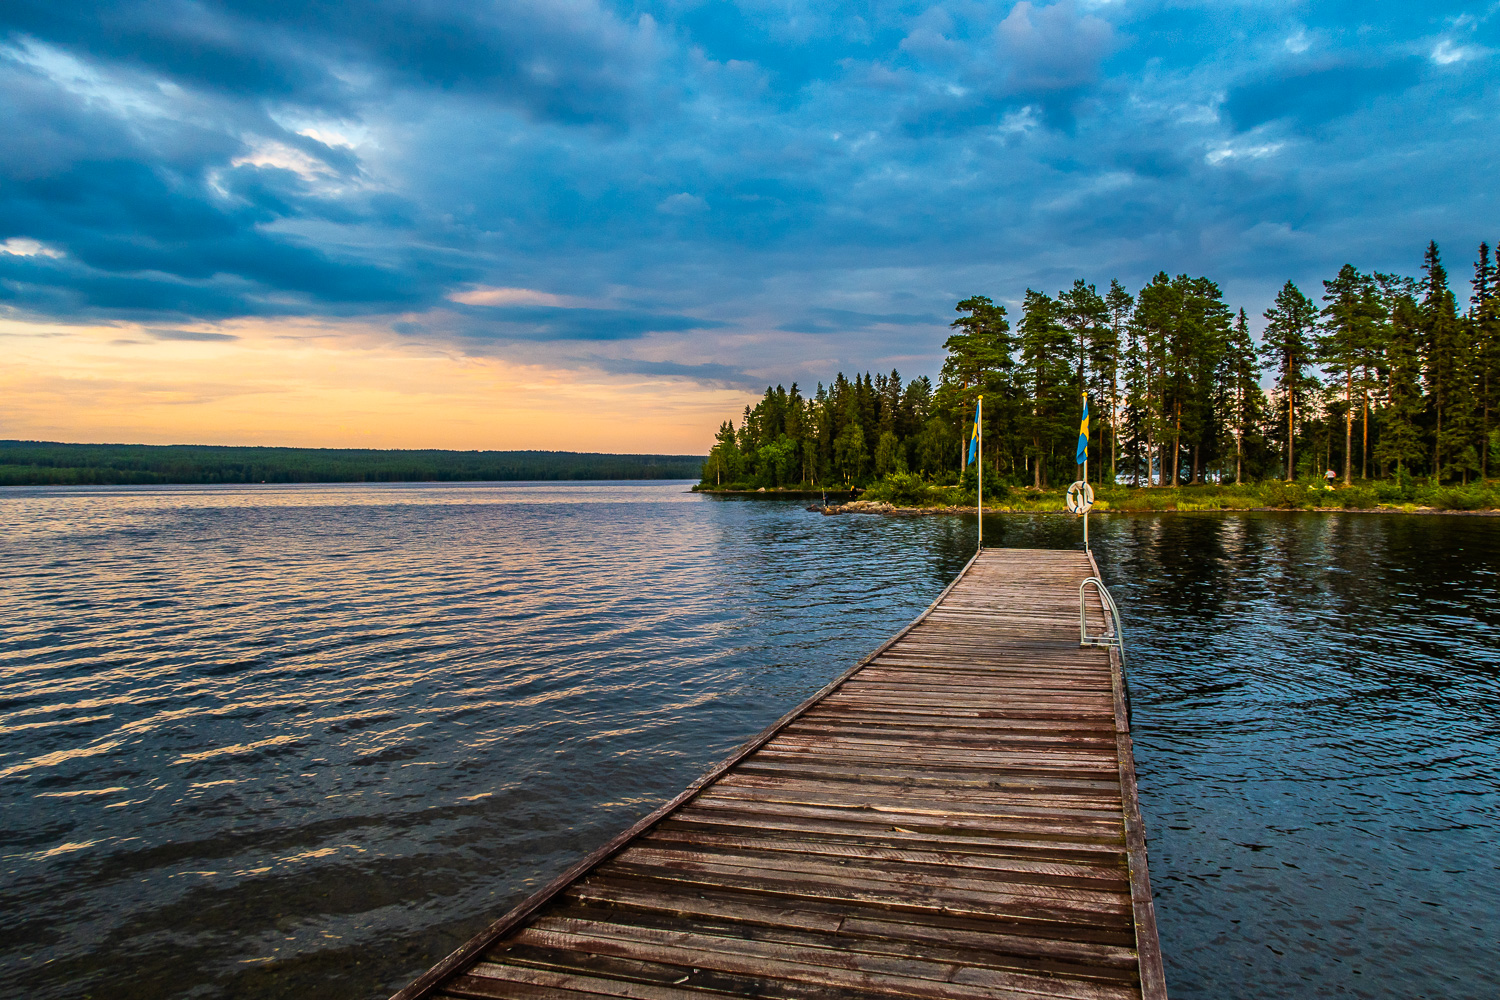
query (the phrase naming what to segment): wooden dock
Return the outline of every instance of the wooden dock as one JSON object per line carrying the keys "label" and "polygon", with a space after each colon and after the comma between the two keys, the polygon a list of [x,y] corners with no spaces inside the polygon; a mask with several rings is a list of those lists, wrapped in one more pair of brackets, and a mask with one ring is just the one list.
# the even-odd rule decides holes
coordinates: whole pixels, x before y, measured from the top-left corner
{"label": "wooden dock", "polygon": [[[1088,555],[1078,551],[984,549],[918,620],[665,805],[577,865],[392,998],[455,998],[699,1000],[722,995],[804,1000],[903,997],[961,1000],[1052,997],[1104,1000],[1166,997],[1137,798],[1123,669],[1118,651],[1078,645],[1079,584],[1097,571]],[[1104,611],[1091,599],[1091,635],[1106,630]]]}

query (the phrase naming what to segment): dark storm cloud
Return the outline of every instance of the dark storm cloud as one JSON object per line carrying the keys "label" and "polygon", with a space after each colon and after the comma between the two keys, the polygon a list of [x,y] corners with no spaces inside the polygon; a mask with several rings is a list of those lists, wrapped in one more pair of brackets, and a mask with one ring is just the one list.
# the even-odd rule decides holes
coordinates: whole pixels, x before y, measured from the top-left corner
{"label": "dark storm cloud", "polygon": [[606,341],[638,338],[650,333],[675,332],[718,328],[724,325],[717,321],[672,314],[639,310],[558,307],[538,305],[456,307],[465,314],[468,320],[462,327],[466,336],[479,340],[591,340]]}
{"label": "dark storm cloud", "polygon": [[903,313],[888,313],[876,314],[847,310],[819,308],[809,310],[806,315],[777,327],[781,332],[832,333],[868,330],[878,326],[930,326],[946,322],[943,317],[930,313],[913,314]]}
{"label": "dark storm cloud", "polygon": [[146,331],[153,339],[168,341],[205,342],[222,342],[233,341],[241,339],[235,335],[204,331],[194,331],[170,329],[147,329]]}
{"label": "dark storm cloud", "polygon": [[1407,90],[1420,80],[1426,60],[1413,56],[1406,56],[1379,63],[1363,63],[1351,60],[1320,61],[1312,64],[1287,67],[1263,77],[1248,80],[1231,87],[1223,107],[1237,129],[1246,130],[1275,119],[1289,119],[1305,126],[1318,125],[1367,105],[1380,96]]}
{"label": "dark storm cloud", "polygon": [[760,386],[759,381],[742,370],[733,366],[714,363],[686,364],[668,361],[655,361],[627,358],[594,357],[589,359],[599,369],[613,374],[684,378],[699,382],[752,390]]}
{"label": "dark storm cloud", "polygon": [[364,102],[371,82],[383,88],[421,86],[486,95],[540,117],[572,121],[623,120],[649,66],[651,38],[587,3],[537,3],[524,0],[452,0],[363,0],[359,3],[184,0],[108,0],[62,4],[21,0],[8,5],[6,19],[12,35],[31,37],[167,76],[173,80],[233,95],[247,94],[347,110]]}
{"label": "dark storm cloud", "polygon": [[[147,320],[162,329],[241,316],[407,314],[397,332],[476,350],[579,344],[714,336],[719,368],[675,360],[619,363],[725,384],[747,371],[809,382],[831,363],[935,369],[954,300],[978,292],[1013,303],[1027,286],[1056,290],[1076,276],[1138,284],[1157,271],[1209,273],[1252,308],[1291,276],[1309,287],[1351,258],[1364,267],[1411,269],[1426,239],[1478,243],[1475,220],[1492,217],[1497,18],[1482,4],[971,2],[889,6],[572,0],[373,0],[369,4],[176,0],[46,4],[16,0],[0,15],[0,309],[31,317]],[[455,306],[448,296],[470,287],[529,290],[527,302],[589,302],[589,309],[547,305]],[[768,333],[776,335],[775,357],[753,336]]]}

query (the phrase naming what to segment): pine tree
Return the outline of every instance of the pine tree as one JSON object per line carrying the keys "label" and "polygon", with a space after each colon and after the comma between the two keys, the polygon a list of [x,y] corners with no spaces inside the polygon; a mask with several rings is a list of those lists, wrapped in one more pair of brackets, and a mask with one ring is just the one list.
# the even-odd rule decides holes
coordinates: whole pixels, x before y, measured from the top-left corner
{"label": "pine tree", "polygon": [[[1046,294],[1027,289],[1024,304],[1025,314],[1020,325],[1021,365],[1018,379],[1031,401],[1025,425],[1031,442],[1034,484],[1038,488],[1046,487],[1050,465],[1057,464],[1059,442],[1065,439],[1071,444],[1070,429],[1077,426],[1068,420],[1078,397],[1074,393],[1077,375],[1074,340],[1059,321],[1056,302]],[[1067,463],[1072,465],[1073,453],[1070,447],[1067,452]]]}
{"label": "pine tree", "polygon": [[[970,418],[976,398],[983,393],[990,397],[986,425],[1004,424],[1008,415],[1004,404],[1013,394],[1011,383],[1015,345],[1004,305],[996,305],[988,297],[975,295],[959,302],[954,309],[965,314],[951,323],[950,327],[959,331],[946,340],[944,346],[948,354],[941,371],[942,408],[958,415],[961,427]],[[960,464],[966,464],[967,450],[961,449]]]}
{"label": "pine tree", "polygon": [[1108,366],[1110,380],[1109,389],[1110,469],[1109,482],[1116,482],[1116,463],[1119,452],[1119,428],[1123,413],[1123,400],[1120,379],[1121,367],[1128,354],[1127,338],[1135,301],[1133,296],[1116,280],[1112,280],[1110,289],[1105,298],[1105,303],[1109,313],[1110,345],[1113,361]]}
{"label": "pine tree", "polygon": [[1282,394],[1287,416],[1286,478],[1289,482],[1295,478],[1294,452],[1297,408],[1307,394],[1317,388],[1318,382],[1307,373],[1314,354],[1312,335],[1317,315],[1316,307],[1289,279],[1276,297],[1274,305],[1263,314],[1269,323],[1263,335],[1262,358],[1266,368],[1276,373],[1276,385]]}
{"label": "pine tree", "polygon": [[1170,403],[1169,395],[1175,382],[1170,348],[1177,317],[1181,310],[1180,291],[1165,272],[1160,272],[1138,293],[1132,319],[1134,334],[1138,340],[1139,390],[1135,403],[1143,447],[1146,481],[1151,484],[1153,466],[1159,469],[1158,484],[1167,485],[1170,466],[1171,484],[1176,483],[1179,454],[1167,455],[1166,444],[1172,425],[1168,418]]}
{"label": "pine tree", "polygon": [[1265,419],[1264,393],[1259,384],[1260,368],[1255,345],[1251,336],[1245,311],[1241,307],[1228,337],[1224,354],[1222,375],[1218,381],[1224,388],[1226,419],[1225,428],[1235,443],[1235,482],[1240,485],[1243,481],[1246,440]]}
{"label": "pine tree", "polygon": [[[1117,377],[1118,359],[1118,339],[1114,334],[1105,300],[1099,296],[1094,286],[1079,278],[1071,288],[1060,293],[1057,300],[1059,320],[1076,342],[1079,393],[1088,392],[1096,404],[1107,403],[1097,409],[1108,411],[1107,401],[1112,399],[1112,387]],[[1091,435],[1090,448],[1094,451],[1104,440],[1103,435]],[[1096,463],[1099,481],[1103,482],[1103,461]]]}
{"label": "pine tree", "polygon": [[1317,359],[1334,374],[1334,384],[1342,388],[1344,400],[1344,484],[1352,483],[1354,404],[1356,385],[1368,357],[1369,345],[1378,341],[1377,332],[1383,313],[1373,279],[1346,263],[1334,279],[1323,281],[1325,290],[1321,329],[1317,344]]}
{"label": "pine tree", "polygon": [[1176,344],[1185,362],[1181,366],[1187,377],[1181,391],[1183,439],[1192,452],[1190,482],[1201,483],[1206,463],[1215,457],[1213,453],[1221,436],[1219,424],[1222,419],[1218,403],[1222,393],[1216,381],[1230,332],[1231,314],[1216,283],[1204,277],[1190,278],[1183,274],[1174,280],[1181,288],[1182,312]]}

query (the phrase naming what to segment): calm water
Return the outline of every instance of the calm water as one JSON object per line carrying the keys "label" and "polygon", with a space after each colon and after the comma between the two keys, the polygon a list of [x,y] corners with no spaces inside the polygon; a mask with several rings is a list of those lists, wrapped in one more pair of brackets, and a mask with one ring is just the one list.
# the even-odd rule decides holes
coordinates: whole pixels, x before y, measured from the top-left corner
{"label": "calm water", "polygon": [[[821,518],[788,501],[711,499],[657,483],[0,490],[0,994],[34,997],[384,997],[545,880],[680,787],[918,613],[972,554],[973,519]],[[1126,616],[1138,762],[1172,996],[1491,997],[1500,918],[1500,610],[1495,605],[1500,519],[1448,517],[1187,514],[1096,518],[1096,553]],[[1076,544],[1077,522],[1052,515],[986,519],[987,543],[1061,547]]]}

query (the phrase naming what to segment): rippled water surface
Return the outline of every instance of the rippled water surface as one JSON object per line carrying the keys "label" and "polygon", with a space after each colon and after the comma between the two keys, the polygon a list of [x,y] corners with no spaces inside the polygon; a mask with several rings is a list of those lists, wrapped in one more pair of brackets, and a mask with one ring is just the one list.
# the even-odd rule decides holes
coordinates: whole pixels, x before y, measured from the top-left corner
{"label": "rippled water surface", "polygon": [[[0,489],[0,962],[0,993],[33,997],[384,997],[567,864],[658,803],[919,613],[973,553],[973,518],[818,517],[791,501],[695,497],[681,483]],[[1096,554],[1126,616],[1137,753],[1169,986],[1174,997],[1491,997],[1500,910],[1500,618],[1495,602],[1500,519],[1371,515],[1173,515],[1096,517]],[[987,544],[1074,546],[1077,522],[1058,516],[986,518]]]}

